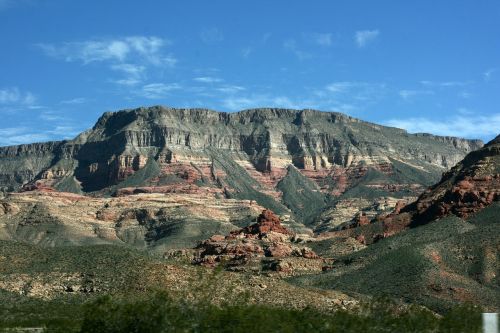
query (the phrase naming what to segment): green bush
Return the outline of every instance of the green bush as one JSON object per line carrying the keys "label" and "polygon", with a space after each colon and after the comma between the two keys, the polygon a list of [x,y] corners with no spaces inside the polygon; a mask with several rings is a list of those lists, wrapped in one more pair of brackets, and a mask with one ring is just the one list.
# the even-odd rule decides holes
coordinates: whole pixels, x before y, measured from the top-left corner
{"label": "green bush", "polygon": [[316,309],[310,308],[299,310],[273,307],[262,305],[229,305],[217,306],[206,303],[193,304],[171,300],[164,292],[151,297],[133,301],[104,297],[86,306],[81,332],[113,333],[118,332],[480,332],[481,319],[479,309],[469,306],[461,306],[452,310],[441,319],[427,309],[415,306],[401,307],[387,300],[379,300],[361,307],[358,311],[339,310],[332,313],[324,313]]}

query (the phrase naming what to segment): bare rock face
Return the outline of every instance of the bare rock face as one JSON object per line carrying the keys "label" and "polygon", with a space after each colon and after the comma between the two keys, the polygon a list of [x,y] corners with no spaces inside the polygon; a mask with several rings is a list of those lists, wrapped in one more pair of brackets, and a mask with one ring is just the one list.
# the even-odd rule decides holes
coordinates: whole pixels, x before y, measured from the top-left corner
{"label": "bare rock face", "polygon": [[277,233],[285,235],[294,235],[291,231],[282,226],[280,218],[270,210],[266,209],[259,216],[256,223],[237,231],[232,232],[231,235],[233,237],[237,237],[242,236],[246,238],[253,238],[255,237],[261,239],[270,233]]}
{"label": "bare rock face", "polygon": [[99,198],[55,191],[27,191],[20,193],[11,193],[0,200],[0,240],[12,240],[31,243],[43,246],[56,246],[102,244],[115,244],[126,245],[137,248],[148,248],[159,253],[171,250],[191,248],[210,234],[221,232],[227,233],[255,220],[262,211],[263,207],[245,200],[217,198],[216,194],[204,193],[143,193],[125,196],[106,198]]}
{"label": "bare rock face", "polygon": [[[436,182],[441,174],[470,152],[483,146],[481,141],[421,134],[409,134],[403,130],[372,124],[340,113],[311,110],[271,109],[255,109],[232,113],[217,112],[205,109],[178,109],[157,106],[104,113],[93,128],[80,134],[73,140],[23,145],[0,148],[0,191],[56,191],[104,197],[111,195],[119,197],[143,194],[204,195],[227,199],[250,200],[255,204],[291,218],[288,227],[299,232],[319,232],[332,230],[340,224],[352,222],[361,209],[370,220],[377,214],[392,209],[393,202],[386,207],[378,206],[382,201],[415,198],[428,186]],[[352,203],[353,196],[368,202]]]}
{"label": "bare rock face", "polygon": [[[243,266],[253,261],[259,261],[266,257],[278,258],[293,257],[299,257],[307,259],[321,259],[314,251],[307,247],[292,243],[294,233],[282,226],[279,217],[271,211],[266,209],[259,216],[256,223],[244,228],[231,232],[228,236],[216,235],[200,243],[197,247],[198,252],[195,256],[193,263],[212,267],[221,264],[231,267],[239,266]],[[274,264],[270,266],[277,268]]]}
{"label": "bare rock face", "polygon": [[496,201],[500,201],[500,135],[479,150],[469,153],[465,158],[449,171],[444,174],[440,182],[430,188],[421,195],[417,201],[404,207],[400,203],[394,213],[377,218],[384,224],[384,234],[379,237],[387,237],[395,234],[409,227],[428,223],[452,214],[465,219]]}

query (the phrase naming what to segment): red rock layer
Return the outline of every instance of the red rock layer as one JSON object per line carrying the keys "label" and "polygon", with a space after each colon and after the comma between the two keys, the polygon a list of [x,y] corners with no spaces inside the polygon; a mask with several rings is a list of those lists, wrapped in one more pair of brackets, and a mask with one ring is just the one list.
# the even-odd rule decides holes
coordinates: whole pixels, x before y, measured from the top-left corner
{"label": "red rock layer", "polygon": [[270,210],[266,209],[259,216],[256,223],[244,228],[237,231],[231,232],[231,236],[244,235],[247,237],[256,237],[260,239],[264,236],[271,232],[280,233],[286,235],[292,235],[293,233],[281,225],[280,218]]}

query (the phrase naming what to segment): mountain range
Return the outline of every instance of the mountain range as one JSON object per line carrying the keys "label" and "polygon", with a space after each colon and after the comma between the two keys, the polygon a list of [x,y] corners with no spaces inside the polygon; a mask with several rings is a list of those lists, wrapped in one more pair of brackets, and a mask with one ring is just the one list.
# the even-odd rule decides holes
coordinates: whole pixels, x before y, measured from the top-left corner
{"label": "mountain range", "polygon": [[[71,292],[108,291],[138,283],[129,280],[135,265],[155,279],[140,280],[143,285],[151,286],[165,279],[182,285],[196,270],[222,266],[228,279],[248,279],[243,285],[252,293],[270,285],[283,290],[295,290],[293,305],[301,304],[301,294],[319,307],[326,306],[329,297],[345,305],[368,296],[385,295],[442,312],[459,302],[471,302],[495,311],[499,310],[498,257],[500,247],[498,227],[500,188],[500,135],[485,145],[481,141],[424,134],[410,134],[403,130],[370,123],[339,113],[312,110],[256,109],[227,113],[201,109],[178,109],[155,106],[104,113],[93,128],[80,134],[73,140],[0,147],[0,233],[2,269],[9,274],[0,283],[0,290],[10,293],[24,293],[31,297],[54,298]],[[92,265],[93,261],[111,262],[116,256],[124,264],[115,272]],[[326,297],[320,289],[336,293]],[[37,253],[27,258],[22,253]]]}

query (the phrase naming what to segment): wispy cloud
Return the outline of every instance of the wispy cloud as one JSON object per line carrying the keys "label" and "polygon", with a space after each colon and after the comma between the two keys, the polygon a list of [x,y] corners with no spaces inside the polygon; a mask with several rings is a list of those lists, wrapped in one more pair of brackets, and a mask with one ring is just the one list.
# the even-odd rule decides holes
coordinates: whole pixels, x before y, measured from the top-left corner
{"label": "wispy cloud", "polygon": [[299,60],[303,60],[311,58],[312,56],[310,53],[303,51],[298,47],[297,42],[293,39],[289,39],[284,41],[283,46],[285,49],[293,53]]}
{"label": "wispy cloud", "polygon": [[253,50],[253,48],[249,46],[247,47],[245,47],[241,49],[241,54],[243,58],[247,58],[249,57]]}
{"label": "wispy cloud", "polygon": [[333,43],[333,34],[331,33],[314,33],[306,35],[306,38],[310,38],[311,41],[318,45],[323,46],[331,46]]}
{"label": "wispy cloud", "polygon": [[23,127],[11,127],[9,128],[0,128],[0,146],[6,146],[22,144],[30,143],[34,142],[49,141],[51,136],[45,133],[36,133],[30,132],[29,128]]}
{"label": "wispy cloud", "polygon": [[219,29],[215,27],[210,27],[212,28],[204,28],[200,33],[200,37],[203,42],[207,44],[215,44],[223,41],[224,37],[223,33]]}
{"label": "wispy cloud", "polygon": [[219,83],[224,81],[223,79],[215,77],[211,77],[205,76],[207,77],[197,77],[192,80],[194,81],[202,83]]}
{"label": "wispy cloud", "polygon": [[246,90],[244,87],[236,85],[225,85],[215,88],[216,91],[229,94],[232,94],[240,92]]}
{"label": "wispy cloud", "polygon": [[87,101],[87,99],[82,97],[77,97],[79,98],[68,99],[70,100],[64,100],[60,102],[60,104],[73,105],[86,103]]}
{"label": "wispy cloud", "polygon": [[256,94],[246,96],[234,96],[223,98],[222,105],[226,108],[232,111],[237,111],[245,109],[263,107],[269,107],[292,108],[300,108],[300,105],[291,100],[289,97],[283,96],[275,96]]}
{"label": "wispy cloud", "polygon": [[474,138],[485,138],[497,135],[500,127],[500,113],[493,114],[489,116],[483,116],[475,114],[459,112],[460,114],[446,118],[440,120],[420,117],[416,117],[401,119],[391,119],[383,123],[386,125],[405,129],[411,133],[420,133],[422,132],[440,135],[461,137]]}
{"label": "wispy cloud", "polygon": [[22,92],[16,87],[10,87],[8,88],[0,89],[0,104],[8,105],[12,105],[33,106],[36,102],[36,97],[30,92]]}
{"label": "wispy cloud", "polygon": [[483,73],[483,78],[486,82],[490,81],[493,76],[494,72],[498,71],[497,70],[497,68],[491,68],[487,70]]}
{"label": "wispy cloud", "polygon": [[109,79],[109,81],[120,85],[129,86],[133,86],[145,81],[147,78],[148,69],[167,68],[171,68],[176,65],[177,60],[171,53],[166,51],[166,48],[171,45],[170,41],[166,39],[154,36],[130,36],[126,37],[110,39],[97,39],[75,42],[67,42],[59,44],[53,44],[45,43],[37,44],[45,54],[51,57],[69,62],[79,62],[85,65],[93,63],[104,63],[111,70],[121,74],[121,77]]}
{"label": "wispy cloud", "polygon": [[475,95],[467,91],[462,91],[458,93],[458,95],[459,97],[464,99],[468,99],[474,96]]}
{"label": "wispy cloud", "polygon": [[115,71],[123,73],[123,78],[111,80],[119,85],[132,86],[138,84],[145,78],[146,66],[142,65],[126,63],[119,64],[115,64],[111,66],[111,69]]}
{"label": "wispy cloud", "polygon": [[413,98],[417,96],[428,95],[432,95],[435,93],[431,90],[400,90],[399,93],[400,97],[406,100],[408,100]]}
{"label": "wispy cloud", "polygon": [[70,139],[75,137],[82,130],[71,126],[57,126],[44,130],[34,132],[32,128],[23,126],[16,127],[0,128],[0,146],[6,146],[24,144],[36,142],[42,142],[61,139]]}
{"label": "wispy cloud", "polygon": [[165,39],[153,36],[131,36],[123,38],[91,40],[79,42],[67,42],[60,44],[53,44],[43,43],[37,44],[47,55],[56,58],[63,59],[68,62],[79,61],[85,64],[107,61],[114,63],[121,63],[133,58],[155,65],[162,66],[174,66],[177,60],[170,54],[165,54],[161,51],[164,47],[170,45],[170,41]]}
{"label": "wispy cloud", "polygon": [[151,99],[159,99],[164,98],[169,95],[171,91],[176,90],[181,88],[180,84],[174,83],[167,84],[163,83],[153,83],[144,85],[138,93],[140,95],[146,98]]}
{"label": "wispy cloud", "polygon": [[322,89],[315,92],[316,95],[325,97],[325,96],[346,102],[350,101],[352,103],[359,101],[364,102],[373,102],[386,94],[387,88],[385,83],[379,83],[356,81],[340,81],[328,84]]}
{"label": "wispy cloud", "polygon": [[59,113],[51,110],[47,110],[40,113],[39,117],[41,120],[49,122],[54,121],[61,121],[67,119]]}
{"label": "wispy cloud", "polygon": [[380,34],[379,30],[364,30],[360,31],[356,31],[355,36],[354,34],[354,39],[358,47],[362,48],[377,39]]}
{"label": "wispy cloud", "polygon": [[306,87],[303,94],[286,95],[282,94],[273,95],[268,92],[263,90],[256,92],[244,90],[240,91],[233,91],[219,102],[225,108],[232,111],[250,108],[263,107],[274,107],[293,108],[297,109],[304,108],[311,108],[323,110],[335,111],[353,114],[361,112],[370,106],[375,104],[386,95],[387,91],[386,85],[382,83],[361,82],[349,81],[343,81],[341,82],[333,82],[323,87],[317,88]]}
{"label": "wispy cloud", "polygon": [[453,87],[462,87],[467,86],[472,84],[474,82],[468,81],[435,81],[424,80],[420,81],[421,85],[429,87],[438,87],[442,88]]}

